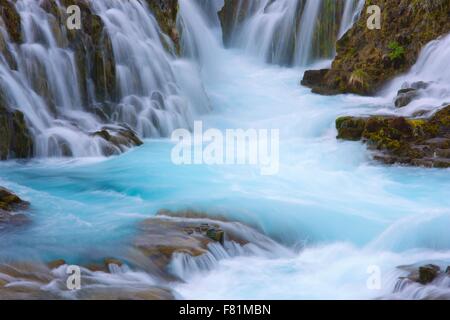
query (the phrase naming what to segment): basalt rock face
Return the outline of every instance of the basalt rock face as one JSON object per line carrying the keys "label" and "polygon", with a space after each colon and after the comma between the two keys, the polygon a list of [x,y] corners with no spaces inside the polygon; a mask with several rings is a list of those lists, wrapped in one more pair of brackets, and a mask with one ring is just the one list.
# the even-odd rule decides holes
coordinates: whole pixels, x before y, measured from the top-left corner
{"label": "basalt rock face", "polygon": [[379,116],[373,116],[365,118],[361,117],[341,117],[336,120],[336,127],[338,131],[338,139],[357,141],[361,140],[367,143],[370,149],[376,151],[374,158],[387,164],[402,164],[416,166],[440,168],[446,168],[450,167],[450,106],[446,106],[428,119],[407,119],[403,117]]}
{"label": "basalt rock face", "polygon": [[[364,95],[370,95],[377,91],[387,81],[409,69],[415,63],[422,48],[429,42],[450,32],[450,0],[425,0],[421,1],[399,0],[374,0],[366,2],[363,12],[359,20],[337,43],[337,55],[332,64],[331,70],[323,71],[314,71],[306,72],[302,84],[311,88],[316,93],[329,95],[343,93],[354,93]],[[367,8],[371,5],[377,5],[381,8],[382,20],[381,30],[370,30],[367,26]]]}

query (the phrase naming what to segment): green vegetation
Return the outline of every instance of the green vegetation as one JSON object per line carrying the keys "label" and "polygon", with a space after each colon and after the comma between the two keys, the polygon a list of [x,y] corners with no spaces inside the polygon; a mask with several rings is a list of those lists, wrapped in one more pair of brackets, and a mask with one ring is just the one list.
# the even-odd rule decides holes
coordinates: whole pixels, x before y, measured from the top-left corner
{"label": "green vegetation", "polygon": [[405,48],[400,45],[397,41],[393,41],[389,43],[388,47],[390,50],[389,57],[391,61],[400,60],[398,59],[403,59],[405,55]]}

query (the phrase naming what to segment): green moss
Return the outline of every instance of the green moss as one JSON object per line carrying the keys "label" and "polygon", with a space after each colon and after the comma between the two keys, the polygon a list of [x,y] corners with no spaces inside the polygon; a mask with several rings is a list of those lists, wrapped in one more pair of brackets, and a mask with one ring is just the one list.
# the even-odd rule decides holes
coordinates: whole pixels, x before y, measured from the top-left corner
{"label": "green moss", "polygon": [[403,59],[405,55],[405,48],[400,45],[397,41],[393,41],[389,43],[388,47],[390,50],[390,51],[388,55],[390,60],[393,61],[401,59]]}

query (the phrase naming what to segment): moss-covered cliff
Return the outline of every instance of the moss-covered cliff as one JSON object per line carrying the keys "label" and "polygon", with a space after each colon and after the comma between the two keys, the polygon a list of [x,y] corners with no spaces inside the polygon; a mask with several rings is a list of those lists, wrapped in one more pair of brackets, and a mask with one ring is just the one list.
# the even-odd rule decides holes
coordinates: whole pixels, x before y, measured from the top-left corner
{"label": "moss-covered cliff", "polygon": [[[429,42],[450,32],[450,1],[446,0],[366,0],[364,10],[359,20],[337,43],[337,55],[330,70],[306,71],[302,84],[312,88],[315,93],[326,94],[353,93],[367,95],[373,94],[387,81],[406,71],[415,63],[422,48]],[[370,30],[367,26],[367,8],[371,5],[377,5],[381,8],[382,18],[382,30]]]}

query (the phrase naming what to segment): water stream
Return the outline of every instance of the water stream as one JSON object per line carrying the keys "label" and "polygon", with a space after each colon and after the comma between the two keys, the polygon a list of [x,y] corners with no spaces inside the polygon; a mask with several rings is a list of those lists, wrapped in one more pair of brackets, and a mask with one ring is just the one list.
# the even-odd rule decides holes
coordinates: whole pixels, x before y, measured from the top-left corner
{"label": "water stream", "polygon": [[[450,264],[450,197],[450,171],[393,166],[387,167],[372,161],[369,152],[361,143],[337,141],[334,123],[337,116],[397,111],[392,107],[392,91],[406,81],[416,79],[439,82],[432,103],[448,98],[449,80],[439,61],[450,61],[448,37],[427,46],[411,73],[397,80],[380,97],[368,98],[346,95],[327,97],[315,95],[298,84],[304,71],[302,62],[293,67],[270,64],[264,59],[256,59],[252,52],[266,56],[264,41],[226,49],[222,44],[218,19],[210,14],[221,5],[204,7],[202,1],[180,0],[179,24],[183,27],[183,45],[187,57],[178,60],[153,42],[159,40],[150,12],[134,0],[126,4],[111,0],[96,0],[94,5],[111,34],[117,60],[124,119],[132,113],[137,119],[135,128],[145,140],[145,145],[109,159],[93,151],[89,157],[61,158],[40,158],[26,162],[9,161],[0,163],[0,185],[10,188],[32,203],[32,225],[12,233],[0,234],[0,257],[4,260],[27,257],[42,260],[64,258],[73,261],[81,260],[95,253],[116,254],[122,244],[134,235],[136,222],[153,215],[161,208],[173,210],[191,208],[250,224],[283,245],[270,256],[259,254],[229,257],[222,252],[210,271],[173,263],[186,282],[170,284],[182,298],[237,299],[296,299],[347,298],[366,299],[391,296],[398,277],[406,274],[396,266],[432,261],[443,266]],[[170,157],[173,143],[163,137],[175,126],[189,126],[192,119],[201,119],[206,128],[280,129],[280,173],[274,176],[261,176],[256,166],[175,166]],[[46,134],[55,128],[49,113],[35,114],[46,109],[30,107],[42,102],[26,85],[25,74],[11,74],[2,63],[0,69],[2,82],[19,89],[17,96],[21,103],[35,129]],[[252,15],[240,37],[251,37],[252,30],[260,30],[257,24],[271,25],[265,19],[276,21],[295,1],[279,1],[273,2],[260,16]],[[370,266],[380,267],[382,277],[381,289],[373,290],[366,285]],[[165,134],[155,133],[147,126],[149,112],[155,112],[167,124],[160,128]],[[60,104],[64,110],[81,108],[76,93],[68,94]],[[356,0],[346,6],[341,32],[346,29],[356,13]],[[152,107],[153,91],[161,92],[168,107],[164,112]],[[70,53],[53,48],[49,39],[48,54],[61,55],[61,63],[71,64]],[[32,39],[28,37],[16,54],[36,54]],[[414,288],[395,297],[416,298],[432,289]],[[24,16],[32,1],[18,0]],[[302,29],[302,42],[311,39],[310,31]],[[306,59],[308,49],[301,49],[301,61]],[[77,138],[79,147],[85,151],[82,138]],[[181,112],[176,112],[178,104],[185,104]],[[307,2],[304,10],[317,4]],[[139,82],[129,81],[130,76],[138,78]],[[6,82],[9,76],[18,82]]]}

